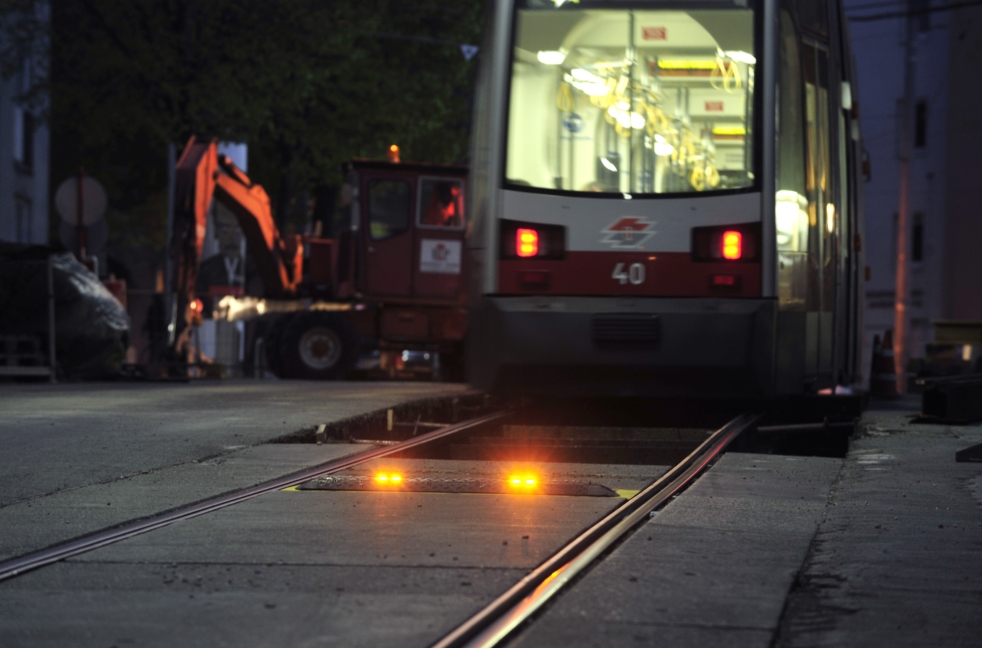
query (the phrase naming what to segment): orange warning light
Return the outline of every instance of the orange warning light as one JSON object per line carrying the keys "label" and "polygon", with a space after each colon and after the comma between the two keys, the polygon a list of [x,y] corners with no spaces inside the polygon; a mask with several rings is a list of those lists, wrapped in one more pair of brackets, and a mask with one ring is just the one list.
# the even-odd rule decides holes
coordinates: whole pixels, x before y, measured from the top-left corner
{"label": "orange warning light", "polygon": [[742,255],[742,234],[738,231],[730,230],[724,232],[722,238],[722,254],[725,259],[732,260],[740,259]]}
{"label": "orange warning light", "polygon": [[519,228],[516,233],[516,252],[519,257],[527,258],[537,256],[539,247],[538,241],[539,237],[536,230],[528,228]]}
{"label": "orange warning light", "polygon": [[514,488],[519,488],[523,490],[527,490],[533,488],[537,485],[537,478],[533,475],[513,475],[508,478],[508,483]]}
{"label": "orange warning light", "polygon": [[392,144],[389,148],[387,154],[387,158],[389,162],[396,163],[400,163],[400,149],[396,144]]}

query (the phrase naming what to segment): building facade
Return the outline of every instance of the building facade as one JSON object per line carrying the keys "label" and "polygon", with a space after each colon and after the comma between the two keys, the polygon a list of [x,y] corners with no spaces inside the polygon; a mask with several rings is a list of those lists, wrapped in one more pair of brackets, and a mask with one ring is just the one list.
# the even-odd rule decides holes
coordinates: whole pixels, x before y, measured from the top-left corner
{"label": "building facade", "polygon": [[21,98],[31,89],[36,67],[30,59],[25,59],[19,71],[10,78],[0,81],[0,240],[7,242],[33,244],[47,244],[49,240],[49,131],[37,115],[38,109],[29,107]]}
{"label": "building facade", "polygon": [[908,244],[909,274],[907,354],[912,359],[923,358],[926,344],[934,340],[934,321],[953,319],[982,319],[982,256],[977,249],[982,240],[982,219],[978,212],[982,196],[982,183],[975,177],[982,148],[982,121],[975,106],[982,97],[982,89],[967,82],[976,63],[982,63],[982,6],[940,11],[943,5],[914,0],[887,3],[864,0],[846,0],[845,5],[850,21],[859,77],[859,105],[864,144],[871,162],[871,179],[865,187],[866,236],[864,246],[871,275],[866,287],[866,343],[868,359],[873,336],[894,328],[900,176],[900,157],[903,128],[905,57],[908,17],[912,17],[914,52],[914,87],[911,126],[912,153],[909,161]]}

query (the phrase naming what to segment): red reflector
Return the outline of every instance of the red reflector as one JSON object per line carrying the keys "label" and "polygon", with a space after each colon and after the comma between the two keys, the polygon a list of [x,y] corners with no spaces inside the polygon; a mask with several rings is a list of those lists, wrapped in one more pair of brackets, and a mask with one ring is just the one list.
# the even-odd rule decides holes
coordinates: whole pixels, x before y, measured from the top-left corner
{"label": "red reflector", "polygon": [[725,259],[732,260],[736,260],[741,258],[743,249],[742,235],[739,231],[729,230],[723,233],[721,241],[722,249],[722,255]]}
{"label": "red reflector", "polygon": [[539,236],[536,230],[528,228],[518,228],[516,234],[516,252],[517,256],[525,258],[529,257],[533,257],[537,255],[539,250]]}
{"label": "red reflector", "polygon": [[737,293],[741,292],[742,281],[740,275],[731,275],[715,274],[709,276],[709,290],[714,291],[733,293]]}

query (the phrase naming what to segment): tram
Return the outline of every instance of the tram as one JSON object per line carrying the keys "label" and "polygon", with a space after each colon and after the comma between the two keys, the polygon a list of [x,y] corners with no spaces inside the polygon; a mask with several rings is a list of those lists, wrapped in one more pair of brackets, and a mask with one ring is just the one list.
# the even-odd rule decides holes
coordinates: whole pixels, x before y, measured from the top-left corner
{"label": "tram", "polygon": [[856,76],[843,6],[836,0],[499,0],[490,3],[479,77],[472,145],[467,259],[470,311],[467,351],[468,379],[474,386],[499,393],[536,395],[764,397],[816,393],[861,381],[862,231],[862,151],[856,97]]}

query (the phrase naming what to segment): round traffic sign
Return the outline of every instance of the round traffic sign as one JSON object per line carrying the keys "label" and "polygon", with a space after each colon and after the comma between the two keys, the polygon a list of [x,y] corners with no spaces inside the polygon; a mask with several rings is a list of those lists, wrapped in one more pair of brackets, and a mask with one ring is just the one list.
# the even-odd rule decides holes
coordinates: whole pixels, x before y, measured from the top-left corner
{"label": "round traffic sign", "polygon": [[[102,218],[105,212],[107,204],[107,195],[101,184],[96,179],[84,175],[83,186],[83,203],[82,216],[84,225],[89,225],[96,222]],[[78,214],[78,176],[72,176],[65,180],[59,187],[56,193],[55,200],[56,208],[64,221],[71,224],[77,224]]]}

